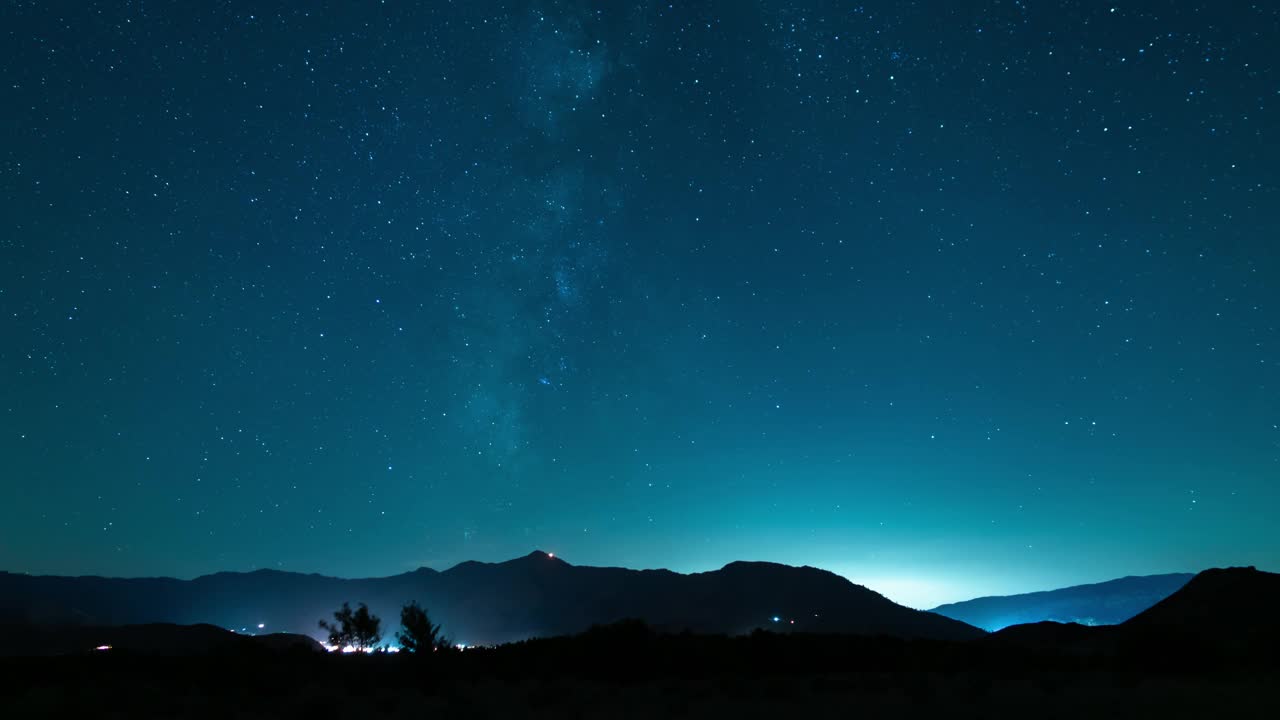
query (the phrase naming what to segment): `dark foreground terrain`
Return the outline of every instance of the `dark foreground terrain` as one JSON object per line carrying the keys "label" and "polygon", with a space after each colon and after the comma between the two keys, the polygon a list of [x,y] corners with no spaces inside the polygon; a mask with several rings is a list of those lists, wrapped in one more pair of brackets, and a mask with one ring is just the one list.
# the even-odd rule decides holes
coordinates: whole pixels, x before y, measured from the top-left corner
{"label": "dark foreground terrain", "polygon": [[1167,598],[1119,626],[1099,627],[1045,622],[1015,626],[969,639],[766,632],[730,635],[661,632],[636,619],[601,625],[579,634],[462,651],[358,655],[326,654],[311,638],[285,634],[248,637],[209,626],[149,625],[57,628],[27,625],[0,629],[10,646],[29,647],[27,655],[0,658],[0,717],[414,718],[431,717],[671,717],[1174,718],[1280,718],[1280,575],[1244,568],[1204,571]]}
{"label": "dark foreground terrain", "polygon": [[1280,717],[1280,667],[1273,654],[1229,652],[1188,641],[1158,644],[1153,651],[1140,646],[1119,646],[1085,653],[1024,646],[1015,641],[954,642],[759,633],[744,637],[657,634],[638,623],[621,623],[573,637],[531,641],[496,648],[436,653],[423,660],[409,655],[342,655],[317,652],[299,644],[286,650],[244,645],[179,657],[114,651],[0,661],[0,692],[8,717],[395,718],[452,717],[956,717],[1082,717]]}

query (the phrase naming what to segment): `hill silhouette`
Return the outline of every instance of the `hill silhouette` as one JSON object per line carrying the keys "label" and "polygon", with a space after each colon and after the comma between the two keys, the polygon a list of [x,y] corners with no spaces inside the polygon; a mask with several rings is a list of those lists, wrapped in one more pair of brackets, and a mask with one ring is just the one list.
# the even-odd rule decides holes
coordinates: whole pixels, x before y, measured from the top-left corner
{"label": "hill silhouette", "polygon": [[875,592],[825,570],[758,562],[733,562],[716,571],[688,574],[668,571],[576,566],[538,550],[528,555],[501,563],[465,562],[441,573],[427,568],[385,578],[349,579],[266,570],[244,573],[222,572],[193,579],[32,576],[0,572],[0,605],[9,617],[35,624],[115,625],[147,623],[210,624],[251,633],[259,628],[318,636],[317,623],[345,601],[365,603],[386,622],[394,623],[404,602],[415,601],[428,608],[455,643],[496,644],[540,636],[566,635],[627,618],[640,618],[659,631],[740,634],[762,627],[782,632],[836,633],[961,641],[983,635],[981,630],[939,615],[902,607]]}
{"label": "hill silhouette", "polygon": [[1126,622],[1125,627],[1138,628],[1193,629],[1202,633],[1229,634],[1264,632],[1274,633],[1280,626],[1277,610],[1280,606],[1280,574],[1260,571],[1253,567],[1235,567],[1207,570],[1198,574],[1178,591]]}
{"label": "hill silhouette", "polygon": [[1242,664],[1275,663],[1278,657],[1275,649],[1280,646],[1280,617],[1276,611],[1280,604],[1280,574],[1259,571],[1251,566],[1205,570],[1177,592],[1121,625],[1127,644],[1184,663],[1217,664]]}
{"label": "hill silhouette", "polygon": [[991,596],[942,605],[931,611],[993,632],[1008,626],[1046,621],[1087,625],[1109,625],[1122,623],[1175,592],[1193,578],[1195,574],[1181,573],[1144,576],[1130,576],[1099,583],[1081,585],[1052,590],[1005,596]]}

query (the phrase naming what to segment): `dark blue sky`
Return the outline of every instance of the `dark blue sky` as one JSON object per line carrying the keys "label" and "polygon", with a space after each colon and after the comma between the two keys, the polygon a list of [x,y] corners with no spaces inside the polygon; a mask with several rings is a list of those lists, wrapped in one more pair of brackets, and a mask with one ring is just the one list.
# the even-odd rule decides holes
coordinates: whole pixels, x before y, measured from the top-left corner
{"label": "dark blue sky", "polygon": [[1280,277],[1280,10],[1266,3],[1067,3],[1001,2],[6,3],[0,15],[0,401],[0,568],[25,572],[188,575],[258,566],[362,576],[516,556],[538,546],[576,563],[700,570],[743,558],[825,566],[916,607],[978,595],[1225,564],[1280,565],[1280,368],[1277,302]]}

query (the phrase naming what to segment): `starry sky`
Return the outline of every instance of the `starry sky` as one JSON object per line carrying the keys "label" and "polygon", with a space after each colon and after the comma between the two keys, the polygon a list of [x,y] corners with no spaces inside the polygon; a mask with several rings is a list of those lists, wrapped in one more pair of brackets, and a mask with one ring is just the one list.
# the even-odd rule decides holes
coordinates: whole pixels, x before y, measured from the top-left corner
{"label": "starry sky", "polygon": [[573,563],[707,570],[739,558],[826,567],[913,606],[1141,574],[1241,563],[1280,569],[1280,189],[1280,8],[1270,3],[985,1],[743,2],[12,2],[0,12],[0,569],[37,573],[184,576],[261,567],[362,577],[549,550]]}

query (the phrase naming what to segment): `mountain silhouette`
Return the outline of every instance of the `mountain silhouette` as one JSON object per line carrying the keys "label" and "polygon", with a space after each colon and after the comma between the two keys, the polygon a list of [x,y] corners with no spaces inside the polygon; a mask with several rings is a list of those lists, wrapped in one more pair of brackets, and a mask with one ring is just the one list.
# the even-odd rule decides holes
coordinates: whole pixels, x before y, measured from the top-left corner
{"label": "mountain silhouette", "polygon": [[828,571],[760,562],[733,562],[716,571],[688,574],[668,571],[576,566],[538,550],[523,557],[499,563],[468,561],[442,572],[426,568],[384,578],[349,579],[267,570],[244,573],[223,572],[192,579],[33,576],[0,572],[0,610],[22,622],[44,624],[114,625],[148,623],[211,624],[243,632],[289,632],[321,637],[317,624],[345,602],[366,603],[382,620],[387,639],[398,625],[400,606],[412,600],[427,608],[454,643],[495,644],[539,636],[564,635],[629,618],[641,619],[659,631],[742,634],[760,627],[785,632],[820,632],[954,640],[982,636],[982,630],[949,618],[900,606],[875,592]]}
{"label": "mountain silhouette", "polygon": [[1047,621],[1088,625],[1112,625],[1124,622],[1172,594],[1193,578],[1193,573],[1125,577],[1100,583],[1074,586],[1052,590],[1005,596],[991,596],[938,606],[933,612],[994,632],[1009,626]]}

